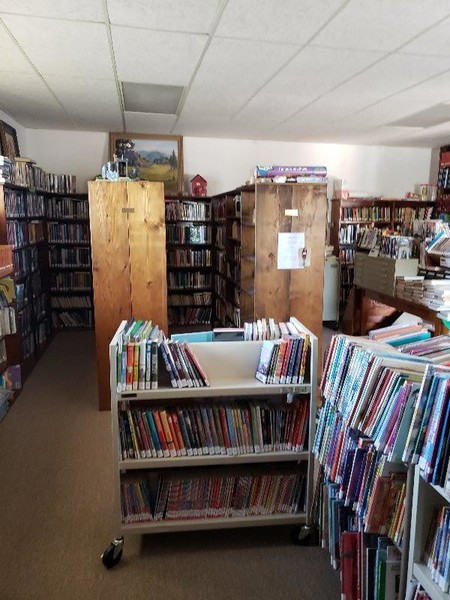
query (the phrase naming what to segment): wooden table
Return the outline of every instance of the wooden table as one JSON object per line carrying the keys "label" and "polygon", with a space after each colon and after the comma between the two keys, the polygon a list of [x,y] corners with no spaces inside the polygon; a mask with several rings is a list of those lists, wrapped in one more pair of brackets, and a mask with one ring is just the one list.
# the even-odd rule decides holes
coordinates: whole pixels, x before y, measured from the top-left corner
{"label": "wooden table", "polygon": [[348,331],[344,332],[353,335],[366,335],[369,330],[384,326],[393,320],[392,318],[399,312],[407,312],[415,315],[432,324],[434,328],[434,336],[449,333],[449,330],[438,316],[436,311],[430,309],[423,305],[368,289],[358,288],[354,288],[353,321],[347,325]]}

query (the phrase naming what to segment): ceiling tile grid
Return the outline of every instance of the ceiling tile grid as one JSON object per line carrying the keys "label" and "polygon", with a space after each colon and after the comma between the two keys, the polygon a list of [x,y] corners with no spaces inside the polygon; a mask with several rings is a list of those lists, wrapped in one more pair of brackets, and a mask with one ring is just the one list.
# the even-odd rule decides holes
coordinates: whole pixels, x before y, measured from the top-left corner
{"label": "ceiling tile grid", "polygon": [[[180,135],[302,141],[355,141],[368,144],[434,145],[448,134],[446,103],[450,103],[450,47],[448,43],[450,4],[445,0],[287,0],[168,0],[23,0],[0,1],[0,108],[24,126],[104,131],[123,129],[144,133],[176,133]],[[123,105],[122,82],[184,87],[182,99],[175,114],[165,115],[153,112],[127,112]]]}

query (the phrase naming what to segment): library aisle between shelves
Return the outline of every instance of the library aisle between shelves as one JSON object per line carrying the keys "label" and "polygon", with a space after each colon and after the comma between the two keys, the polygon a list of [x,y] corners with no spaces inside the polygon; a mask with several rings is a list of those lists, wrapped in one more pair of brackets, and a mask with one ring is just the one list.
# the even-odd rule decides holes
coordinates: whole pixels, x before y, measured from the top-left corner
{"label": "library aisle between shelves", "polygon": [[59,332],[31,374],[18,400],[1,423],[0,448],[2,463],[0,474],[0,497],[2,528],[0,598],[15,600],[27,598],[69,600],[89,600],[96,598],[145,600],[161,597],[171,600],[226,600],[230,598],[250,600],[292,600],[337,600],[340,596],[339,575],[332,569],[328,554],[317,545],[296,545],[291,542],[289,526],[126,536],[126,554],[112,572],[105,569],[99,558],[114,527],[115,516],[113,511],[114,467],[111,450],[111,415],[108,411],[98,412],[95,352],[95,335],[93,331]]}

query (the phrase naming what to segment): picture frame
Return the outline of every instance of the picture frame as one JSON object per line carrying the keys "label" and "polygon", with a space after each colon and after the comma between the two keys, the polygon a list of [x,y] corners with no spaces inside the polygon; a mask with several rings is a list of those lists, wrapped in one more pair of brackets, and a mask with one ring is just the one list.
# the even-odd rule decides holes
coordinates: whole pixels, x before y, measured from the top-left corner
{"label": "picture frame", "polygon": [[18,157],[20,157],[20,153],[16,129],[3,121],[0,121],[0,151],[3,156],[7,156],[12,159]]}
{"label": "picture frame", "polygon": [[133,171],[132,178],[136,176],[138,170],[138,179],[152,181],[163,181],[166,195],[173,195],[182,194],[184,185],[183,158],[183,136],[154,134],[143,134],[123,132],[121,133],[110,133],[109,137],[110,147],[110,155],[111,161],[114,157],[127,161],[128,170]]}

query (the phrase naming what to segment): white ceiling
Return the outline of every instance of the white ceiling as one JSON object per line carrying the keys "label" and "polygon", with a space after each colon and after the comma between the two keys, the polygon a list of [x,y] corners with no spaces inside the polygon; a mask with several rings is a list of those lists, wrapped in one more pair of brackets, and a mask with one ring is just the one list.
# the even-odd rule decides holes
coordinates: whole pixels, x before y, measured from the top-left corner
{"label": "white ceiling", "polygon": [[[450,2],[446,0],[20,0],[0,0],[0,108],[25,127],[34,128],[174,134],[197,136],[275,140],[426,146],[437,146],[450,143]],[[176,115],[125,112],[121,87],[121,81],[185,87]]]}

